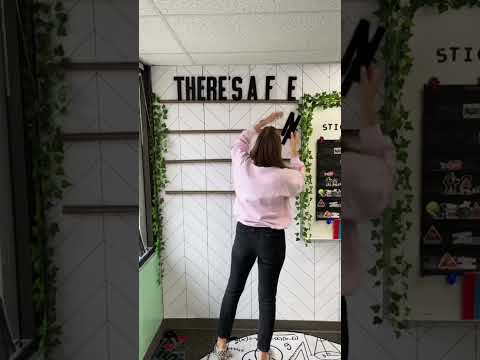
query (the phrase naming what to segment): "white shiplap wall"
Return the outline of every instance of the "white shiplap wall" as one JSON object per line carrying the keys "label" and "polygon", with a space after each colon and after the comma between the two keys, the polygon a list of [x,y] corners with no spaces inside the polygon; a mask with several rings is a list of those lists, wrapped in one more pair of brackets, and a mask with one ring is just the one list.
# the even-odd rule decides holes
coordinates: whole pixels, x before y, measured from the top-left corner
{"label": "white shiplap wall", "polygon": [[[233,194],[203,194],[187,195],[166,195],[166,245],[164,289],[165,318],[218,318],[222,298],[229,275],[230,253],[235,231],[235,225],[232,215]],[[336,241],[315,242],[310,248],[295,240],[293,224],[288,230],[286,261],[280,277],[277,301],[277,315],[278,319],[340,321],[340,244]],[[271,98],[285,99],[287,76],[297,76],[297,99],[304,93],[340,90],[340,64],[319,64],[305,65],[289,64],[285,65],[182,66],[159,66],[151,68],[153,89],[163,100],[176,99],[176,84],[172,78],[176,75],[238,75],[247,79],[251,75],[256,75],[258,89],[264,89],[262,82],[266,75],[276,75],[276,82]],[[168,104],[168,126],[170,130],[243,129],[254,124],[262,117],[273,111],[283,111],[287,114],[296,110],[296,105],[286,104],[221,104],[210,103],[192,104]],[[230,163],[167,164],[169,183],[167,190],[231,190]],[[230,155],[230,143],[238,134],[175,134],[169,135],[169,146],[168,159],[228,159]],[[237,314],[239,318],[258,319],[257,269],[254,265],[239,305]],[[279,121],[276,127],[283,127],[283,122]]]}
{"label": "white shiplap wall", "polygon": [[[119,140],[110,141],[66,142],[64,146],[65,154],[65,172],[72,185],[68,188],[55,216],[59,223],[61,231],[55,240],[55,263],[59,268],[57,284],[57,321],[62,327],[61,343],[55,350],[54,359],[82,360],[87,359],[137,359],[138,353],[138,214],[60,214],[61,205],[138,205],[138,140]],[[70,133],[134,132],[139,130],[138,89],[138,77],[136,69],[101,71],[92,66],[90,70],[78,71],[68,70],[66,79],[69,90],[68,114],[63,121],[63,132]],[[138,6],[136,2],[94,0],[90,1],[65,0],[64,4],[68,13],[67,36],[64,40],[65,53],[73,63],[120,62],[138,62],[138,38],[135,34],[138,28]]]}

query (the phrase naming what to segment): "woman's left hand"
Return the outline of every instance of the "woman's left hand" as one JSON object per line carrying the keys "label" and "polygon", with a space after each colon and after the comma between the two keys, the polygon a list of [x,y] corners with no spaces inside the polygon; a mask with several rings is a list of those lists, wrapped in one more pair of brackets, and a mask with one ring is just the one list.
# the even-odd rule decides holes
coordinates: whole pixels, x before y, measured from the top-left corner
{"label": "woman's left hand", "polygon": [[291,153],[291,157],[294,158],[294,157],[298,157],[298,153],[300,146],[300,141],[301,143],[300,136],[300,135],[298,131],[297,131],[290,133],[290,139]]}
{"label": "woman's left hand", "polygon": [[274,112],[272,113],[264,119],[260,120],[255,127],[256,132],[260,132],[263,127],[269,124],[277,119],[281,118],[283,116],[283,112]]}
{"label": "woman's left hand", "polygon": [[382,85],[383,78],[381,72],[373,63],[368,69],[365,67],[361,67],[360,72],[360,100],[361,120],[364,126],[368,126],[376,124],[378,120],[376,115],[375,104],[375,100],[377,93]]}

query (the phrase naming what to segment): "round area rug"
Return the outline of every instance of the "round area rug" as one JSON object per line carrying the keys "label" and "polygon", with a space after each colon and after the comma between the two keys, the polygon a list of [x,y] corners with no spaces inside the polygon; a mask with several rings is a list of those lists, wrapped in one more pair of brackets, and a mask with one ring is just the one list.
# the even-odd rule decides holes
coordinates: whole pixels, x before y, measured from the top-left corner
{"label": "round area rug", "polygon": [[[341,345],[305,334],[290,332],[275,332],[273,336],[271,344],[272,356],[272,360],[341,360]],[[257,334],[230,341],[228,346],[233,355],[232,360],[257,360],[256,352],[257,340]],[[208,355],[201,360],[209,360]]]}

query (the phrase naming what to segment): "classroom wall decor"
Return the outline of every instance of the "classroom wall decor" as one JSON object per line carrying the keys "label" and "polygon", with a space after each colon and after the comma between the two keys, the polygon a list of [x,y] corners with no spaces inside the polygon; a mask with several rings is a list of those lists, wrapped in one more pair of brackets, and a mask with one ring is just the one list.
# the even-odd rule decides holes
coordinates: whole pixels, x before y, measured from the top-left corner
{"label": "classroom wall decor", "polygon": [[316,212],[315,216],[316,220],[327,220],[340,219],[341,211],[341,167],[340,163],[341,153],[340,140],[326,140],[320,137],[317,141],[317,159],[315,196],[316,206]]}
{"label": "classroom wall decor", "polygon": [[422,126],[422,206],[420,263],[421,275],[433,275],[460,274],[466,271],[478,270],[478,260],[480,245],[480,162],[478,156],[480,145],[480,115],[476,110],[480,104],[480,86],[464,85],[440,85],[433,79],[424,89],[424,106]]}
{"label": "classroom wall decor", "polygon": [[[221,302],[228,278],[230,267],[230,254],[235,232],[235,225],[232,214],[233,200],[230,169],[230,145],[241,130],[254,124],[263,117],[274,111],[283,111],[285,116],[274,125],[282,129],[290,111],[296,113],[297,104],[293,103],[197,103],[168,103],[169,150],[167,158],[167,170],[169,181],[165,198],[166,207],[165,211],[166,247],[165,251],[164,302],[166,318],[218,318]],[[294,220],[287,232],[287,257],[280,278],[277,299],[277,319],[340,321],[340,241],[314,241],[307,248],[303,242],[295,241]],[[289,76],[297,76],[296,86],[293,95],[298,99],[305,93],[340,90],[340,64],[318,64],[306,65],[289,64],[283,65],[180,66],[157,66],[152,68],[152,88],[164,101],[177,100],[177,88],[173,76],[241,76],[248,79],[252,74],[256,76],[258,89],[265,89],[265,76],[275,76],[269,99],[286,99]],[[256,264],[252,270],[238,308],[238,317],[245,319],[258,319],[257,272]],[[333,225],[329,226],[324,238],[332,240]],[[288,143],[284,148],[284,157],[289,158]],[[259,99],[264,96],[260,90]],[[292,200],[292,210],[296,206]]]}
{"label": "classroom wall decor", "polygon": [[[409,279],[409,294],[412,311],[410,318],[416,321],[462,321],[462,307],[461,276],[446,276],[453,271],[448,268],[457,268],[456,263],[462,262],[467,269],[473,266],[470,256],[463,256],[459,249],[466,245],[457,244],[452,249],[452,241],[461,242],[469,238],[469,234],[460,234],[471,231],[474,236],[475,230],[469,223],[476,222],[463,219],[432,220],[430,224],[423,220],[429,220],[429,213],[437,213],[436,205],[448,211],[449,217],[458,211],[458,205],[466,205],[462,201],[471,201],[472,210],[475,201],[470,196],[448,195],[437,196],[446,191],[444,182],[454,185],[457,180],[450,174],[464,175],[472,175],[472,187],[476,187],[474,174],[458,170],[461,164],[458,160],[468,160],[468,166],[474,166],[470,157],[464,157],[461,152],[467,148],[466,141],[475,141],[474,127],[470,133],[466,132],[469,125],[477,120],[467,118],[475,115],[475,106],[467,105],[464,109],[463,105],[477,102],[458,100],[465,95],[450,93],[451,100],[440,94],[438,106],[426,114],[427,108],[423,102],[424,86],[430,82],[443,93],[444,86],[463,85],[477,86],[478,66],[477,62],[452,61],[438,62],[437,50],[446,44],[471,46],[478,41],[471,29],[478,29],[478,16],[480,9],[468,9],[452,10],[440,15],[434,10],[424,9],[417,13],[418,19],[410,45],[415,58],[413,68],[407,79],[403,93],[405,107],[410,111],[410,116],[415,130],[411,134],[410,156],[409,165],[412,170],[411,181],[414,192],[411,220],[413,224],[408,235],[407,255],[413,265]],[[437,170],[447,169],[446,178],[438,179],[439,175],[429,174],[430,182],[426,182],[426,169]],[[434,117],[429,122],[441,123],[444,130],[434,131],[441,126],[426,126],[427,131],[421,131],[426,116]],[[438,163],[434,165],[433,149],[444,150],[444,157],[437,156]],[[447,30],[444,24],[456,22],[457,26]],[[440,35],[433,38],[428,35],[434,30]],[[461,206],[460,215],[471,210]],[[453,226],[459,231],[444,231]],[[426,192],[438,197],[429,199]],[[438,252],[437,259],[432,256],[432,252]],[[446,130],[454,126],[456,131]],[[438,246],[439,241],[447,245]],[[435,185],[427,190],[428,184]],[[427,251],[431,254],[425,258]]]}
{"label": "classroom wall decor", "polygon": [[[388,359],[392,358],[417,360],[432,359],[457,359],[474,360],[479,358],[478,340],[479,334],[478,322],[457,322],[460,318],[460,293],[462,285],[458,279],[454,286],[449,285],[443,276],[432,276],[420,277],[419,263],[420,237],[419,226],[420,202],[414,201],[412,212],[419,215],[411,220],[415,222],[408,236],[408,257],[415,259],[409,283],[411,291],[410,298],[413,305],[411,331],[403,334],[399,340],[388,334],[389,323],[380,326],[372,324],[372,314],[369,308],[373,301],[389,301],[384,296],[384,287],[373,288],[370,279],[366,278],[353,301],[349,302],[351,349],[363,349],[368,344],[369,351],[368,356],[373,359]],[[473,84],[478,76],[478,62],[449,62],[437,64],[436,49],[451,44],[459,45],[478,44],[477,32],[471,30],[478,27],[479,10],[468,9],[459,11],[453,10],[440,15],[434,10],[420,11],[413,20],[415,25],[411,42],[414,66],[405,86],[404,93],[405,104],[410,113],[410,117],[416,126],[421,125],[422,100],[421,93],[424,85],[431,76],[437,76],[442,84],[452,83]],[[372,14],[379,8],[376,2],[365,2],[351,1],[342,6],[342,14],[345,19],[342,23],[342,42],[347,45],[360,18],[367,18],[375,25],[376,17]],[[342,127],[354,129],[359,126],[358,97],[358,88],[353,86],[347,98],[342,100]],[[360,235],[364,240],[360,249],[365,271],[375,264],[375,250],[370,239],[370,225],[360,227]],[[411,148],[417,160],[412,165],[412,169],[419,169],[421,132],[416,130]],[[432,322],[436,314],[445,309],[451,309],[447,318],[436,318],[443,321]],[[412,175],[413,186],[419,190],[420,186],[415,171]],[[361,356],[361,351],[353,354],[354,358]],[[444,26],[453,23],[457,26]],[[428,321],[422,324],[421,319]],[[433,38],[432,33],[438,34]],[[415,194],[418,201],[419,194]]]}

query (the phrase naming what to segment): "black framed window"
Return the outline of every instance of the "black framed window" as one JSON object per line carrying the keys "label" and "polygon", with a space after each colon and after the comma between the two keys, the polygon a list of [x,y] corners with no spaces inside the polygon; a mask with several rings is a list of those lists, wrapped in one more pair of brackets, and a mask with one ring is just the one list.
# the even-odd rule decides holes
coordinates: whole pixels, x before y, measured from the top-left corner
{"label": "black framed window", "polygon": [[31,217],[30,178],[28,160],[31,156],[23,121],[25,89],[31,84],[31,78],[26,79],[21,69],[29,69],[29,63],[26,59],[30,56],[29,49],[29,30],[25,24],[29,14],[29,7],[25,5],[25,11],[19,14],[16,1],[0,0],[0,166],[3,170],[0,177],[0,198],[2,205],[0,215],[3,220],[0,229],[2,236],[0,243],[0,310],[3,314],[0,329],[3,345],[5,345],[6,334],[15,340],[15,346],[21,348],[24,341],[33,339],[35,335],[34,311],[32,297],[32,266],[30,241]]}
{"label": "black framed window", "polygon": [[139,114],[140,118],[139,147],[139,238],[139,259],[141,264],[153,253],[154,247],[154,242],[152,232],[152,173],[150,168],[149,149],[149,129],[151,125],[150,116],[151,118],[151,90],[150,69],[148,65],[140,64],[139,69]]}

